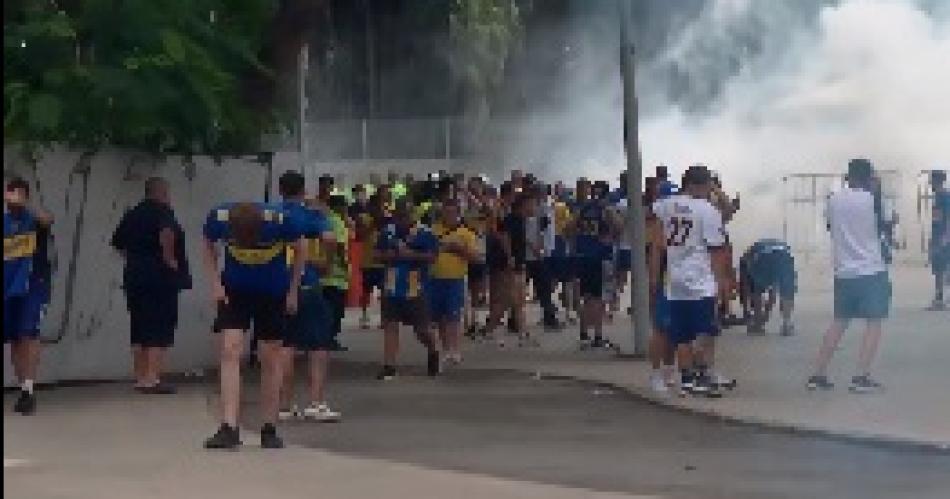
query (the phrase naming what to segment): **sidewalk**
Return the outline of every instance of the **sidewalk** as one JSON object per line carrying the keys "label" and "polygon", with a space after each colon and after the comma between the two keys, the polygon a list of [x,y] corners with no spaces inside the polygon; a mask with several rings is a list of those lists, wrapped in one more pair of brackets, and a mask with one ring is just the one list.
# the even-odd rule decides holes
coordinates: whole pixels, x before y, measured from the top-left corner
{"label": "sidewalk", "polygon": [[[895,276],[895,308],[886,326],[875,374],[886,386],[885,393],[865,396],[849,394],[846,388],[854,371],[863,324],[855,323],[843,341],[829,374],[837,388],[831,392],[808,392],[804,386],[815,354],[831,316],[831,284],[828,278],[814,275],[802,280],[796,315],[797,335],[792,337],[778,337],[776,323],[771,324],[767,337],[748,337],[744,328],[729,329],[720,340],[718,366],[729,375],[738,379],[738,389],[719,400],[653,396],[649,386],[649,363],[622,359],[605,352],[578,352],[574,327],[552,335],[533,328],[542,340],[542,348],[534,350],[465,344],[465,369],[514,369],[546,376],[563,376],[612,385],[669,406],[728,419],[799,431],[808,431],[883,442],[950,448],[950,390],[946,390],[945,379],[948,372],[946,357],[950,351],[950,312],[924,312],[930,290],[926,268],[901,268]],[[373,332],[355,331],[352,324],[343,341],[353,349],[343,358],[378,360],[381,339]],[[629,322],[622,314],[606,333],[614,339],[630,335]],[[402,344],[415,352],[405,362],[422,362],[408,331]],[[538,316],[530,314],[533,325]]]}
{"label": "sidewalk", "polygon": [[[457,498],[617,499],[635,497],[431,469],[385,461],[351,457],[313,449],[291,448],[279,451],[265,451],[257,447],[257,435],[241,433],[245,444],[240,452],[214,452],[202,450],[201,441],[215,428],[205,386],[184,386],[178,395],[159,399],[134,395],[127,383],[42,391],[41,410],[30,418],[4,413],[4,497],[46,499],[156,498],[205,499],[313,498],[360,499],[372,497]],[[4,396],[4,403],[7,407],[13,398]]]}

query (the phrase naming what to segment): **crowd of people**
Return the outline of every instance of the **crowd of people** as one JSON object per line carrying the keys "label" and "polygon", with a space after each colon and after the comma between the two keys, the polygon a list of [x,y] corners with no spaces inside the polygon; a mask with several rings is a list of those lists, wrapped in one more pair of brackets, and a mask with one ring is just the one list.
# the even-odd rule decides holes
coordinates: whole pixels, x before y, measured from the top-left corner
{"label": "crowd of people", "polygon": [[[575,325],[580,350],[614,348],[604,329],[616,314],[635,312],[619,300],[630,280],[633,260],[626,177],[613,190],[608,181],[580,178],[572,185],[546,182],[516,169],[503,182],[438,172],[418,181],[393,175],[384,182],[377,178],[344,192],[331,176],[320,176],[312,196],[301,173],[289,170],[278,178],[279,202],[235,202],[213,207],[204,223],[202,253],[216,315],[213,326],[218,342],[222,424],[204,446],[219,449],[240,446],[238,422],[245,335],[250,331],[261,372],[262,447],[282,448],[277,422],[293,418],[338,422],[342,416],[326,399],[330,353],[346,349],[339,340],[347,307],[358,308],[360,328],[375,328],[370,312],[378,303],[383,352],[377,378],[388,382],[399,375],[400,327],[407,326],[427,351],[426,373],[432,377],[461,362],[463,341],[527,348],[539,347],[538,328],[528,322],[529,296],[539,304],[541,329],[556,332]],[[728,226],[741,203],[725,194],[720,179],[705,166],[688,167],[678,187],[662,165],[646,182],[642,200],[647,213],[647,255],[653,335],[650,342],[651,384],[656,393],[720,397],[737,383],[715,368],[716,338],[725,325],[744,323],[750,334],[761,334],[778,300],[783,336],[795,333],[792,318],[797,282],[792,248],[784,241],[763,238],[741,253],[736,270]],[[169,394],[176,390],[161,379],[165,354],[174,341],[180,293],[192,285],[184,233],[171,207],[168,183],[159,177],[146,181],[144,200],[124,215],[110,244],[125,258],[123,284],[129,311],[135,390],[147,394]],[[868,373],[891,301],[869,161],[856,159],[849,165],[848,186],[829,200],[829,224],[835,251],[835,320],[827,334],[807,388],[830,389],[825,370],[850,319],[868,319],[868,332],[852,391],[869,391],[880,386]],[[51,277],[44,247],[53,217],[29,204],[29,183],[15,177],[6,183],[4,222],[4,340],[12,344],[13,365],[22,389],[14,410],[27,415],[35,410],[34,384],[39,349],[38,332]],[[947,192],[940,177],[935,175],[933,268],[937,277],[935,308],[943,304],[943,277],[949,257]],[[295,357],[307,356],[305,400],[295,401]],[[730,303],[739,299],[741,318],[732,313]]]}

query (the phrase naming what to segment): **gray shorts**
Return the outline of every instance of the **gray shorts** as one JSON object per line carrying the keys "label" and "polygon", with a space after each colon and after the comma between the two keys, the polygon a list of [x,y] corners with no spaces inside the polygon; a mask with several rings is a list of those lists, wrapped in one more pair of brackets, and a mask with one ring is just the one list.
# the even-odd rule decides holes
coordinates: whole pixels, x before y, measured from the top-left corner
{"label": "gray shorts", "polygon": [[836,278],[834,284],[834,315],[836,319],[886,319],[889,315],[892,297],[892,286],[887,272],[881,272],[876,274],[851,278]]}

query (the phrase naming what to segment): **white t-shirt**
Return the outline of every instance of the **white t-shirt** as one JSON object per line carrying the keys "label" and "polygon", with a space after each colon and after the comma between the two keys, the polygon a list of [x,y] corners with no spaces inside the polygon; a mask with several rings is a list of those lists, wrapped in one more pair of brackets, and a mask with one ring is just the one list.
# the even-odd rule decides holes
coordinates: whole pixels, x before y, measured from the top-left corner
{"label": "white t-shirt", "polygon": [[871,192],[861,189],[845,188],[829,196],[826,212],[832,240],[834,273],[837,278],[852,278],[871,275],[886,271],[877,224],[877,217],[874,210],[874,199]]}
{"label": "white t-shirt", "polygon": [[683,194],[679,194],[657,201],[653,206],[654,212],[663,225],[667,256],[667,296],[670,301],[689,301],[715,297],[717,293],[717,284],[713,270],[709,248],[720,247],[725,244],[725,239],[721,215],[708,201]]}

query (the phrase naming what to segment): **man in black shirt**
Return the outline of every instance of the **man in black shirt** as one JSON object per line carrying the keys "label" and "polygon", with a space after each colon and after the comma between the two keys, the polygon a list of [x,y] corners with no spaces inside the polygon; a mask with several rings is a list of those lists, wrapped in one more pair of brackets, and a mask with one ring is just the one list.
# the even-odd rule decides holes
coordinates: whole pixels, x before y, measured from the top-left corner
{"label": "man in black shirt", "polygon": [[160,383],[162,366],[167,349],[172,346],[178,319],[178,296],[181,290],[191,288],[191,277],[185,250],[184,234],[170,205],[168,182],[161,178],[154,177],[147,180],[145,186],[145,199],[123,215],[110,244],[122,254],[125,260],[123,284],[130,316],[130,330],[136,391],[149,394],[174,394],[173,387]]}

